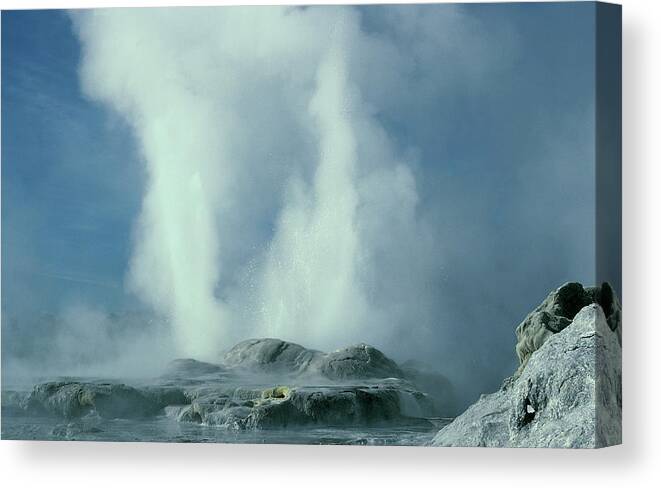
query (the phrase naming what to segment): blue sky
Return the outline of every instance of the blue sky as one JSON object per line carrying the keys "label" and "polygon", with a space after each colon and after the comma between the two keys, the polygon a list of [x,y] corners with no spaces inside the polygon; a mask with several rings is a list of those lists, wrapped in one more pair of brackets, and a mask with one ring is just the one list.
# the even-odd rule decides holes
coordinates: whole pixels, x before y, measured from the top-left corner
{"label": "blue sky", "polygon": [[[513,328],[552,289],[569,280],[592,281],[594,276],[594,222],[594,164],[592,112],[594,108],[594,7],[591,3],[468,5],[461,8],[470,21],[466,44],[450,46],[454,51],[438,56],[443,90],[426,87],[426,71],[420,71],[419,94],[391,94],[392,102],[378,113],[379,120],[397,146],[414,150],[420,214],[432,223],[441,263],[429,285],[440,297],[437,321],[456,324],[438,335],[449,362],[465,355],[455,344],[475,343],[466,375],[476,377],[488,370],[498,378],[513,365]],[[146,181],[145,165],[129,124],[106,106],[83,96],[78,75],[81,49],[69,16],[63,11],[2,12],[2,284],[3,334],[7,316],[47,312],[55,313],[68,303],[84,301],[109,311],[135,310],[144,306],[124,285],[133,248],[132,234],[141,206]],[[361,8],[363,30],[389,37],[386,9]],[[260,224],[268,235],[273,221]]]}
{"label": "blue sky", "polygon": [[143,174],[135,155],[130,133],[121,121],[110,119],[102,108],[84,99],[81,94],[78,79],[79,43],[73,35],[69,18],[64,11],[20,11],[2,13],[2,67],[3,71],[2,98],[2,183],[3,263],[3,309],[27,306],[50,312],[74,295],[102,301],[112,307],[122,307],[125,297],[122,291],[123,277],[130,252],[130,234],[132,222],[138,210]]}

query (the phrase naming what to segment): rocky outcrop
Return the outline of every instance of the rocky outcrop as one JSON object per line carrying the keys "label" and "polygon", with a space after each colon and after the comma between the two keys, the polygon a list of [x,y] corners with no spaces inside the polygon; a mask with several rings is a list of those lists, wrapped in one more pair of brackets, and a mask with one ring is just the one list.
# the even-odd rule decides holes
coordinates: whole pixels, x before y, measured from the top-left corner
{"label": "rocky outcrop", "polygon": [[22,407],[26,412],[34,414],[43,414],[59,416],[67,419],[81,417],[93,412],[103,418],[141,418],[154,415],[163,409],[165,405],[172,403],[184,403],[188,401],[182,390],[169,388],[149,388],[142,390],[122,384],[59,381],[40,384],[36,385],[30,394],[23,400]]}
{"label": "rocky outcrop", "polygon": [[559,332],[568,326],[579,311],[588,304],[597,303],[602,307],[609,327],[616,332],[618,338],[621,342],[621,308],[618,300],[612,288],[606,282],[600,286],[584,288],[580,283],[569,282],[549,294],[547,298],[532,312],[525,319],[516,329],[517,342],[516,347],[516,352],[521,365],[524,366],[531,354],[539,348],[552,335]]}
{"label": "rocky outcrop", "polygon": [[[376,348],[365,344],[358,344],[334,351],[329,353],[308,349],[300,345],[276,339],[249,339],[236,345],[225,354],[221,362],[224,367],[236,371],[249,371],[288,378],[296,385],[308,385],[320,382],[327,386],[343,385],[344,389],[354,390],[358,382],[359,386],[388,384],[388,388],[393,389],[396,384],[397,397],[401,414],[408,417],[439,416],[451,415],[454,411],[454,394],[450,382],[444,376],[418,364],[409,361],[405,367],[401,367]],[[325,397],[330,394],[334,394],[332,388],[319,394]],[[295,389],[295,397],[310,389]],[[362,399],[362,390],[358,389],[354,396]],[[354,422],[354,417],[348,416],[348,423]]]}
{"label": "rocky outcrop", "polygon": [[237,368],[257,372],[271,374],[300,374],[310,370],[312,364],[317,365],[324,354],[319,351],[309,349],[297,344],[277,339],[266,338],[264,339],[252,339],[240,342],[225,353],[222,359],[223,365],[230,368]]}
{"label": "rocky outcrop", "polygon": [[429,394],[419,384],[431,386],[437,396],[448,389],[447,380],[430,372],[423,373],[410,364],[405,371],[376,348],[362,343],[329,353],[312,350],[296,344],[275,339],[255,339],[239,343],[225,354],[220,364],[205,363],[191,359],[179,359],[171,362],[162,375],[145,384],[127,385],[119,383],[72,380],[48,382],[36,385],[29,393],[8,395],[2,411],[17,409],[30,415],[47,415],[66,419],[66,423],[57,426],[58,436],[75,437],[78,428],[91,418],[114,419],[132,419],[166,415],[179,421],[217,426],[233,430],[260,429],[280,429],[297,426],[345,426],[406,425],[429,429],[434,427],[426,418],[438,415],[437,397]]}
{"label": "rocky outcrop", "polygon": [[329,353],[309,349],[297,344],[277,339],[267,338],[265,339],[253,339],[241,342],[227,352],[222,359],[223,366],[271,374],[276,373],[294,375],[321,376],[333,380],[388,378],[390,377],[403,378],[404,374],[397,364],[374,347],[364,344],[355,345]]}
{"label": "rocky outcrop", "polygon": [[[104,418],[141,418],[165,414],[182,422],[192,422],[237,430],[286,428],[290,426],[370,426],[384,423],[418,425],[435,412],[433,399],[407,379],[395,362],[373,347],[361,344],[326,354],[291,343],[274,339],[243,341],[230,350],[219,365],[188,359],[179,359],[170,363],[163,375],[145,386],[129,386],[124,384],[75,381],[57,381],[36,385],[29,394],[10,396],[5,408],[18,406],[29,414],[57,416],[66,419],[80,419],[91,414]],[[268,383],[291,379],[289,384]]]}
{"label": "rocky outcrop", "polygon": [[324,376],[333,380],[379,378],[403,378],[406,376],[396,363],[387,357],[380,350],[365,344],[359,344],[325,354],[318,363],[313,365]]}
{"label": "rocky outcrop", "polygon": [[[595,448],[621,443],[621,345],[617,331],[621,326],[608,320],[601,307],[595,303],[585,304],[586,295],[594,292],[581,293],[581,289],[572,284],[555,291],[536,312],[546,312],[556,317],[571,315],[572,319],[563,325],[558,332],[545,334],[544,338],[533,351],[524,356],[522,366],[513,377],[508,379],[498,392],[483,396],[466,411],[438,433],[431,444],[437,446],[536,447]],[[614,305],[609,316],[620,311]],[[530,321],[528,327],[543,324]],[[576,311],[570,307],[583,307]]]}
{"label": "rocky outcrop", "polygon": [[[167,408],[168,414],[180,421],[194,422],[237,430],[252,429],[266,429],[311,426],[345,426],[352,425],[369,426],[383,424],[406,424],[426,422],[420,418],[412,417],[406,414],[431,414],[432,407],[426,395],[400,383],[357,386],[303,386],[297,387],[279,386],[262,389],[239,388],[232,390],[213,390],[203,391],[186,406]],[[415,405],[412,409],[409,400]]]}
{"label": "rocky outcrop", "polygon": [[[192,422],[238,430],[251,429],[274,429],[295,426],[368,426],[386,423],[399,424],[424,423],[423,418],[435,414],[433,399],[414,384],[397,364],[371,345],[359,344],[329,353],[309,349],[297,344],[276,339],[267,338],[243,341],[226,352],[221,360],[220,373],[235,373],[235,378],[215,384],[209,383],[208,377],[202,386],[190,388],[186,391],[191,404],[173,405],[166,408],[167,414],[179,421]],[[268,381],[289,381],[285,384],[263,385]],[[207,370],[195,364],[193,370]]]}

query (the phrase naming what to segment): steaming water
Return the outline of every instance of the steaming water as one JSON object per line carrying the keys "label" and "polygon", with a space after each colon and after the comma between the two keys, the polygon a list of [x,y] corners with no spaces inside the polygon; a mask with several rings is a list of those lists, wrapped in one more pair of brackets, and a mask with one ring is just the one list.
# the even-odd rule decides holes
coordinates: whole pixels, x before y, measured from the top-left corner
{"label": "steaming water", "polygon": [[[6,383],[2,389],[3,401],[1,435],[2,439],[25,440],[52,440],[130,442],[178,442],[264,444],[399,445],[415,446],[427,444],[450,419],[433,418],[430,425],[412,421],[410,425],[398,423],[390,425],[367,426],[327,426],[274,428],[262,430],[233,430],[222,426],[208,425],[192,422],[178,421],[175,415],[168,415],[168,409],[176,407],[166,407],[160,415],[141,419],[106,419],[93,412],[81,418],[72,419],[43,415],[27,414],[22,410],[8,406],[11,394],[24,394],[32,390],[32,383],[19,385]],[[211,379],[212,375],[190,379],[181,379],[174,382],[180,386],[197,385],[201,387],[214,388],[223,383],[231,388],[227,381],[230,377],[223,375]],[[76,378],[75,381],[94,382],[99,378]],[[60,376],[49,380],[63,380]],[[40,377],[39,382],[48,381]]]}
{"label": "steaming water", "polygon": [[193,423],[179,422],[164,415],[146,420],[127,420],[121,419],[107,420],[94,417],[84,418],[70,424],[54,418],[3,415],[2,424],[2,439],[46,440],[110,441],[119,442],[177,442],[275,444],[334,444],[357,445],[423,445],[430,441],[442,425],[431,430],[414,427],[375,427],[349,428],[329,427],[298,429],[286,429],[255,431],[232,431],[218,427],[206,426]]}

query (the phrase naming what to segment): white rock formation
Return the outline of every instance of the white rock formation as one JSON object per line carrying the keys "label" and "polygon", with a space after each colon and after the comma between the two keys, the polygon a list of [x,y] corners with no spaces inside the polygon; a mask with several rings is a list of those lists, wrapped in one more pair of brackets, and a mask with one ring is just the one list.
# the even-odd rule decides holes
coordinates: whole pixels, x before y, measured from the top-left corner
{"label": "white rock formation", "polygon": [[582,308],[562,330],[547,335],[539,347],[529,355],[515,375],[507,380],[499,392],[485,395],[436,435],[431,443],[436,446],[535,447],[571,448],[588,448],[603,447],[621,443],[621,352],[619,323],[613,331],[600,305],[593,303]]}

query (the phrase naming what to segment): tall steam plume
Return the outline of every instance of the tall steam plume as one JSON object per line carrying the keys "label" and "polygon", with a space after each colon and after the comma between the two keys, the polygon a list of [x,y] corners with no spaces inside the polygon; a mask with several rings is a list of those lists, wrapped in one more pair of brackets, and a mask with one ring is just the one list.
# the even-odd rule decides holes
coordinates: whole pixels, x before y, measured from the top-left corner
{"label": "tall steam plume", "polygon": [[[392,45],[363,31],[358,11],[347,8],[270,8],[156,9],[119,9],[79,12],[72,15],[84,50],[80,76],[87,94],[111,107],[132,126],[145,163],[148,178],[127,281],[133,291],[172,323],[180,354],[208,358],[234,341],[251,336],[275,336],[326,349],[359,340],[384,345],[414,320],[424,341],[426,287],[424,270],[430,269],[431,241],[415,212],[418,200],[414,175],[379,121],[378,103],[387,104],[388,95],[370,91],[378,76],[381,86],[393,85],[408,61]],[[373,60],[382,71],[374,75],[365,60]]]}

